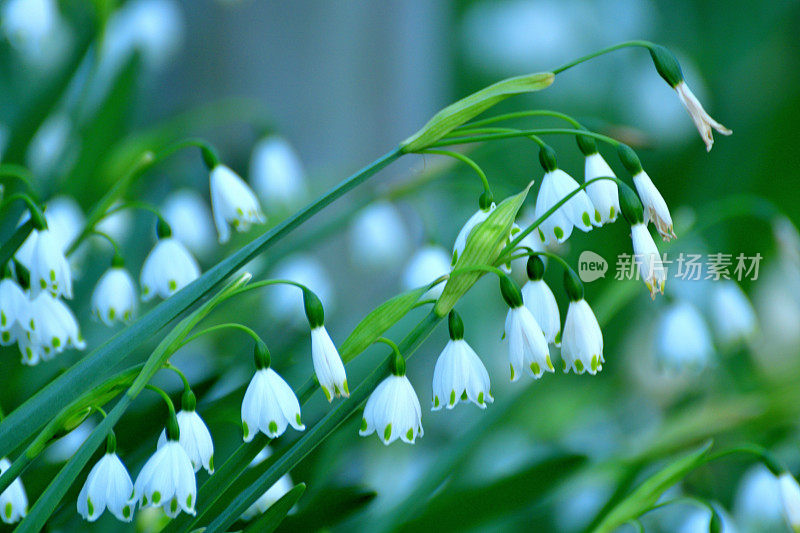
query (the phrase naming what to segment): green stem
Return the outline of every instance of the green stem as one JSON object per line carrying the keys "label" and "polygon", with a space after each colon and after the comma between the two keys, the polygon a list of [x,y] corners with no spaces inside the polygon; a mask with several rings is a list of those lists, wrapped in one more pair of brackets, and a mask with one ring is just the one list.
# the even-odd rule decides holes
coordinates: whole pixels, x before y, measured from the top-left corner
{"label": "green stem", "polygon": [[184,373],[177,367],[171,363],[167,362],[164,366],[165,369],[171,370],[177,374],[180,378],[182,382],[184,388],[184,392],[191,391],[191,387],[189,382]]}
{"label": "green stem", "polygon": [[241,331],[247,334],[257,342],[263,342],[259,335],[255,331],[248,327],[237,323],[225,323],[212,326],[205,329],[188,337],[180,343],[178,347],[181,348],[201,337],[210,333],[225,329],[233,329]]}
{"label": "green stem", "polygon": [[486,175],[475,161],[463,154],[457,152],[442,150],[427,149],[417,153],[424,154],[442,155],[451,157],[465,163],[473,169],[477,174],[482,183],[485,192],[490,196],[492,196],[492,192]]}
{"label": "green stem", "polygon": [[620,146],[621,142],[608,136],[586,130],[558,128],[550,128],[523,130],[518,130],[507,128],[493,128],[493,130],[508,130],[470,136],[448,138],[434,143],[431,147],[439,147],[504,139],[523,137],[530,137],[533,135],[548,135],[563,134],[581,136],[588,136],[607,143],[615,147]]}
{"label": "green stem", "polygon": [[33,180],[33,175],[29,169],[20,165],[12,164],[0,164],[0,179],[7,178],[13,178],[22,182],[32,195],[36,193],[32,182]]}
{"label": "green stem", "polygon": [[307,286],[295,281],[284,279],[271,279],[267,280],[262,280],[243,287],[231,293],[230,298],[252,290],[274,285],[282,284],[294,286],[300,289],[304,292],[306,291],[314,293]]}
{"label": "green stem", "polygon": [[112,246],[115,256],[121,257],[120,251],[119,247],[117,243],[111,236],[104,232],[97,230],[92,230],[91,235],[97,236],[102,238],[108,242]]}
{"label": "green stem", "polygon": [[574,118],[566,114],[550,110],[529,110],[503,114],[476,121],[471,122],[463,125],[449,133],[448,136],[456,134],[462,130],[490,125],[498,122],[536,116],[544,116],[557,118],[566,121],[576,128],[580,129],[584,127]]}
{"label": "green stem", "polygon": [[46,220],[40,207],[32,197],[25,193],[20,192],[11,195],[4,199],[2,203],[2,207],[5,207],[11,203],[18,200],[26,204],[30,214],[30,219],[33,223],[35,229],[40,230],[47,229],[47,225]]}
{"label": "green stem", "polygon": [[167,406],[170,416],[175,416],[175,410],[174,405],[168,394],[162,389],[156,386],[150,384],[146,384],[143,388],[150,390],[159,394]]}
{"label": "green stem", "polygon": [[25,241],[34,228],[33,222],[30,219],[17,228],[13,234],[0,247],[0,268],[4,268],[10,259],[11,260],[19,248]]}
{"label": "green stem", "polygon": [[556,75],[582,63],[608,53],[621,49],[629,47],[643,47],[649,49],[653,46],[652,42],[640,40],[632,40],[611,46],[581,57],[550,71]]}

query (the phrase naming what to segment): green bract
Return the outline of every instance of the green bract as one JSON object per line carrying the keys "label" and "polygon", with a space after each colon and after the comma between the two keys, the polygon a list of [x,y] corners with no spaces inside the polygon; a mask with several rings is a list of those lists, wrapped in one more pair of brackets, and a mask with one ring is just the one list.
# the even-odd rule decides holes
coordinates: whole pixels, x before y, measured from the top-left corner
{"label": "green bract", "polygon": [[419,151],[428,147],[456,128],[505,99],[513,95],[542,90],[551,85],[554,80],[554,74],[550,72],[541,72],[506,79],[489,86],[466,97],[444,108],[431,118],[425,126],[400,144],[402,151],[406,153]]}
{"label": "green bract", "polygon": [[[464,252],[459,258],[454,267],[455,271],[468,267],[479,265],[493,265],[500,255],[518,212],[522,205],[532,184],[532,182],[520,193],[501,202],[485,221],[476,226],[468,236]],[[472,271],[451,276],[433,310],[440,317],[446,316],[456,303],[485,272]]]}

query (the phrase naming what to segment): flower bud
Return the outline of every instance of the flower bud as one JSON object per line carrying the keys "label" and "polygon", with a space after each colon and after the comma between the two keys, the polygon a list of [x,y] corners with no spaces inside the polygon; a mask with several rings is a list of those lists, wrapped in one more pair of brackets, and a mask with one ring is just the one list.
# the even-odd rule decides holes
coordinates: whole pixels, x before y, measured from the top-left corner
{"label": "flower bud", "polygon": [[642,166],[640,161],[634,150],[624,144],[619,144],[617,147],[618,156],[621,162],[626,169],[633,177],[642,171]]}

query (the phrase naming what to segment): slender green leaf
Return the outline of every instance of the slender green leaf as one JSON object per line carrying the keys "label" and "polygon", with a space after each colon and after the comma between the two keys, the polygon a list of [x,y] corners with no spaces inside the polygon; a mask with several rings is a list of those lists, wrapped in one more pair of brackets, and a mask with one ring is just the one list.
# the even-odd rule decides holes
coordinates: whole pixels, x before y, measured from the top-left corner
{"label": "slender green leaf", "polygon": [[610,533],[622,525],[637,518],[653,507],[664,492],[688,475],[691,471],[705,463],[705,459],[713,443],[709,442],[677,459],[650,477],[638,486],[633,492],[611,509],[605,517],[594,530],[597,533]]}
{"label": "slender green leaf", "polygon": [[307,485],[303,483],[294,486],[294,487],[266,510],[262,515],[247,526],[244,531],[246,533],[270,533],[276,529],[284,519],[300,498],[304,492]]}
{"label": "slender green leaf", "polygon": [[542,72],[509,78],[496,83],[478,91],[446,107],[433,116],[426,125],[410,137],[402,142],[401,146],[404,152],[414,152],[422,150],[434,143],[453,130],[505,99],[513,95],[543,90],[554,82],[554,74],[549,72]]}
{"label": "slender green leaf", "polygon": [[361,510],[378,496],[375,491],[356,486],[348,486],[329,489],[320,491],[312,498],[303,504],[302,508],[295,514],[288,516],[278,529],[290,532],[303,530],[310,531],[317,531],[329,529],[348,517]]}

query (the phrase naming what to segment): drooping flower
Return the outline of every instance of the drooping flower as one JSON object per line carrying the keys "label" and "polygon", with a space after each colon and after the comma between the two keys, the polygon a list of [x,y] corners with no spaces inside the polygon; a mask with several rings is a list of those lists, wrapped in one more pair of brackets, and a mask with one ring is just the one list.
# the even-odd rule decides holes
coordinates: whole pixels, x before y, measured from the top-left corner
{"label": "drooping flower", "polygon": [[441,353],[436,363],[433,376],[433,401],[432,410],[439,410],[446,404],[447,408],[451,409],[461,400],[468,400],[485,410],[487,402],[493,403],[488,372],[478,356],[464,339],[463,324],[457,313],[452,309],[449,316],[450,339]]}
{"label": "drooping flower", "polygon": [[293,207],[303,200],[307,191],[305,173],[303,166],[297,154],[287,140],[277,136],[272,135],[263,138],[257,142],[252,151],[250,163],[250,179],[254,188],[261,199],[267,206],[279,207],[284,209]]}
{"label": "drooping flower", "polygon": [[256,196],[244,180],[228,167],[218,163],[210,172],[210,186],[212,210],[219,237],[219,243],[226,243],[230,237],[230,226],[241,233],[248,230],[251,224],[260,224],[266,221]]}
{"label": "drooping flower", "polygon": [[135,314],[137,301],[136,290],[132,277],[120,263],[111,267],[100,278],[92,294],[92,312],[107,325],[111,326],[118,320],[129,322]]}
{"label": "drooping flower", "polygon": [[133,495],[133,484],[126,468],[115,452],[115,438],[111,433],[105,454],[92,468],[81,490],[77,500],[77,510],[84,519],[94,523],[107,508],[119,521],[128,522],[132,521],[135,502]]}
{"label": "drooping flower", "polygon": [[451,264],[454,266],[463,253],[469,236],[473,229],[478,225],[486,220],[491,213],[497,207],[493,201],[484,207],[479,208],[467,221],[462,227],[457,236],[454,244]]}
{"label": "drooping flower", "polygon": [[[287,473],[277,480],[274,485],[270,488],[242,513],[242,520],[250,520],[254,517],[265,512],[270,507],[293,488],[294,485],[289,474]],[[255,457],[249,466],[251,468],[261,463],[271,455],[271,449],[267,446]]]}
{"label": "drooping flower", "polygon": [[415,391],[405,374],[406,368],[405,360],[393,344],[394,355],[392,362],[392,374],[379,383],[368,399],[364,411],[359,434],[364,437],[376,432],[383,444],[388,445],[399,438],[406,443],[413,444],[417,437],[422,437],[424,433],[421,421],[421,407]]}
{"label": "drooping flower", "polygon": [[698,369],[706,366],[713,353],[713,347],[709,330],[699,311],[688,302],[681,301],[674,304],[663,313],[659,324],[657,338],[657,351],[659,359],[666,365],[675,369]]}
{"label": "drooping flower", "polygon": [[257,344],[255,351],[256,371],[247,388],[242,402],[241,413],[243,429],[243,437],[245,442],[250,442],[259,431],[273,439],[283,434],[289,424],[298,431],[303,431],[305,427],[301,420],[301,414],[299,402],[293,390],[274,370],[270,368],[269,354],[264,344]]}
{"label": "drooping flower", "polygon": [[0,26],[12,44],[30,53],[42,53],[43,44],[59,23],[59,13],[57,3],[53,0],[10,0],[3,5]]}
{"label": "drooping flower", "polygon": [[748,339],[755,333],[757,326],[755,312],[749,300],[739,285],[731,280],[721,280],[714,283],[711,295],[711,317],[717,337],[722,345],[729,346]]}
{"label": "drooping flower", "polygon": [[62,296],[66,298],[72,298],[72,276],[70,266],[64,254],[61,244],[57,242],[55,235],[48,229],[38,230],[31,258],[30,281],[31,288],[35,292],[46,290],[56,296]]}
{"label": "drooping flower", "polygon": [[[586,191],[600,218],[600,224],[614,223],[620,210],[617,184],[611,180],[602,179],[587,185]],[[585,181],[588,182],[594,179],[604,177],[616,177],[613,171],[602,156],[596,151],[585,156]]]}
{"label": "drooping flower", "polygon": [[209,208],[200,195],[195,191],[188,189],[181,189],[172,193],[165,199],[162,209],[162,215],[172,229],[174,238],[181,242],[194,254],[201,257],[211,252],[216,245],[215,230]]}
{"label": "drooping flower", "polygon": [[[404,289],[409,290],[425,285],[450,272],[451,256],[443,247],[436,245],[426,245],[417,250],[407,264],[404,270],[402,279]],[[440,283],[428,291],[421,299],[438,298],[444,289],[444,283]]]}
{"label": "drooping flower", "polygon": [[[28,502],[24,487],[20,478],[18,476],[0,495],[0,517],[2,521],[8,524],[16,523],[27,515],[28,506]],[[0,475],[2,475],[12,464],[4,457],[0,459]]]}
{"label": "drooping flower", "polygon": [[528,259],[527,266],[528,280],[522,288],[523,301],[526,308],[530,311],[543,333],[547,342],[561,346],[561,329],[560,312],[553,292],[543,280],[545,265],[539,256],[533,255]]}
{"label": "drooping flower", "polygon": [[[42,292],[30,303],[29,326],[28,338],[32,345],[41,349],[41,357],[46,360],[51,359],[54,355],[62,352],[69,347],[84,349],[85,343],[80,334],[77,321],[69,308],[60,300],[46,292]],[[23,355],[23,364],[38,364],[38,359],[35,348],[28,358]]]}
{"label": "drooping flower", "polygon": [[800,532],[800,486],[794,477],[788,472],[783,472],[778,478],[781,500],[783,504],[784,513],[788,526],[796,533]]}
{"label": "drooping flower", "polygon": [[[585,232],[591,231],[593,224],[599,224],[600,217],[595,215],[595,209],[586,192],[581,190],[566,202],[542,222],[539,227],[540,236],[547,245],[555,242],[562,243],[568,239],[574,226]],[[579,187],[578,183],[563,170],[555,168],[545,173],[536,199],[535,216],[538,220],[559,202]]]}
{"label": "drooping flower", "polygon": [[720,133],[724,135],[731,135],[732,131],[713,119],[705,110],[702,105],[685,82],[681,81],[674,87],[682,104],[689,114],[693,121],[705,144],[708,152],[712,148],[714,141],[712,132],[712,128]]}
{"label": "drooping flower", "polygon": [[340,356],[324,325],[320,325],[311,329],[312,359],[315,373],[325,395],[329,402],[336,396],[350,397],[345,370]]}
{"label": "drooping flower", "polygon": [[176,435],[172,435],[165,444],[157,448],[156,452],[148,459],[135,481],[134,486],[134,499],[140,501],[140,507],[162,507],[167,515],[172,518],[176,517],[181,510],[194,516],[197,491],[195,475],[190,458],[185,450],[180,444]]}
{"label": "drooping flower", "polygon": [[644,209],[644,223],[652,222],[655,226],[658,232],[665,241],[676,238],[673,227],[673,222],[668,208],[661,194],[655,186],[645,170],[641,170],[633,176],[633,181]]}
{"label": "drooping flower", "polygon": [[666,277],[666,270],[663,264],[661,256],[649,231],[644,223],[636,223],[631,226],[631,233],[634,255],[634,259],[639,271],[639,275],[644,282],[650,292],[651,298],[654,298],[657,293],[663,294]]}
{"label": "drooping flower", "polygon": [[395,268],[405,258],[409,248],[409,237],[408,232],[400,212],[394,204],[384,200],[380,200],[370,204],[357,214],[349,229],[349,238],[352,263],[362,269],[367,270],[378,270],[386,268]]}
{"label": "drooping flower", "polygon": [[17,283],[12,278],[3,278],[0,282],[0,345],[7,346],[12,344],[25,335],[25,333],[29,326],[29,300]]}
{"label": "drooping flower", "polygon": [[593,375],[600,371],[604,362],[603,349],[603,335],[597,320],[591,308],[583,297],[583,286],[575,273],[568,269],[564,274],[565,289],[570,300],[563,332],[561,352],[563,369],[567,373],[570,369],[577,374],[581,374],[586,371]]}
{"label": "drooping flower", "polygon": [[[176,416],[180,432],[179,442],[186,452],[196,474],[201,468],[205,468],[209,474],[214,474],[213,456],[214,450],[212,438],[207,426],[195,410],[196,400],[192,392],[188,391],[184,396],[182,410],[178,412]],[[159,437],[158,448],[162,447],[168,442],[166,428]]]}
{"label": "drooping flower", "polygon": [[500,280],[501,292],[509,308],[505,323],[505,337],[508,343],[510,367],[510,378],[512,382],[518,380],[523,370],[536,379],[540,378],[545,371],[553,372],[554,368],[550,356],[547,341],[539,325],[529,310],[524,306],[522,294],[518,286],[506,276],[502,276]]}
{"label": "drooping flower", "polygon": [[758,463],[747,469],[741,479],[736,494],[734,508],[737,522],[744,531],[757,531],[766,524],[777,529],[783,520],[783,512],[778,477],[762,464]]}
{"label": "drooping flower", "polygon": [[142,290],[142,301],[148,301],[157,295],[163,298],[167,298],[199,277],[200,269],[196,261],[182,243],[167,234],[159,237],[158,242],[145,259],[140,276],[140,283]]}

